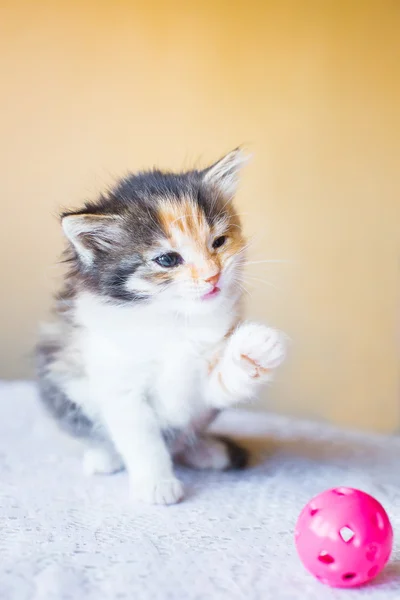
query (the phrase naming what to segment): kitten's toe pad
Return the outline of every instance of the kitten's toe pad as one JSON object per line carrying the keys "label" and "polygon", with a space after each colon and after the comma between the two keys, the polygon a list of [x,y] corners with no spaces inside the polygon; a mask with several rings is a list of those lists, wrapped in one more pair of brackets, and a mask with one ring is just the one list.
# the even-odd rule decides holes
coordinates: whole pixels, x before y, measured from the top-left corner
{"label": "kitten's toe pad", "polygon": [[115,453],[106,449],[100,448],[90,448],[85,451],[83,462],[83,470],[86,475],[105,474],[111,474],[122,470],[124,466],[120,457]]}
{"label": "kitten's toe pad", "polygon": [[174,478],[172,479],[162,479],[154,481],[133,481],[131,487],[132,491],[131,492],[133,499],[150,504],[165,505],[169,505],[177,503],[181,501],[184,495],[184,491],[181,483],[178,479]]}
{"label": "kitten's toe pad", "polygon": [[286,354],[286,337],[282,332],[256,323],[244,323],[236,332],[233,339],[235,359],[248,372],[250,376],[255,378],[266,375],[282,363]]}

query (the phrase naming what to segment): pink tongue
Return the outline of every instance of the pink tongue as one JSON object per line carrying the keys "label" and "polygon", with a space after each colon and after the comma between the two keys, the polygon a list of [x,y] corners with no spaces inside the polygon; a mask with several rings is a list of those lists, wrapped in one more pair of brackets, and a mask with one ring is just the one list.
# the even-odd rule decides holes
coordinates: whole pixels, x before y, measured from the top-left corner
{"label": "pink tongue", "polygon": [[214,296],[221,291],[220,290],[218,287],[214,287],[211,291],[204,295],[203,298],[204,299],[210,298]]}

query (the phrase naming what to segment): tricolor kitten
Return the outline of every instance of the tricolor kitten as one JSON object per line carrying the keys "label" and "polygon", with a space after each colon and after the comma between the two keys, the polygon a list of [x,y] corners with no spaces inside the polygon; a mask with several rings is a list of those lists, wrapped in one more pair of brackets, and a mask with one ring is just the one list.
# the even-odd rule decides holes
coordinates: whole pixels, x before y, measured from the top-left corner
{"label": "tricolor kitten", "polygon": [[45,331],[38,347],[40,389],[43,402],[62,428],[88,442],[83,466],[89,473],[112,473],[126,466],[133,497],[150,503],[171,504],[183,499],[183,489],[173,470],[173,460],[198,469],[226,469],[246,466],[247,453],[231,441],[206,434],[208,426],[220,410],[253,398],[285,356],[284,338],[279,332],[262,325],[242,321],[241,283],[245,246],[240,221],[232,204],[239,171],[244,159],[240,150],[235,150],[205,170],[174,174],[155,170],[128,176],[95,203],[87,203],[83,209],[62,215],[62,225],[69,242],[68,259],[70,268],[65,280],[65,286],[56,303],[56,323]]}

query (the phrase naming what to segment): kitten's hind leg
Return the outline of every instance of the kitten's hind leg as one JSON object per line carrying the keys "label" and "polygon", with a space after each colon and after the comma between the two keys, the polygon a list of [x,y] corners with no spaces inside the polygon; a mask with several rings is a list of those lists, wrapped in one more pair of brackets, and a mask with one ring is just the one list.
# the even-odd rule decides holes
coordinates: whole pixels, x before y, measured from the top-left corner
{"label": "kitten's hind leg", "polygon": [[209,435],[203,435],[198,437],[194,443],[186,447],[177,457],[177,461],[186,466],[197,469],[204,470],[217,470],[242,469],[247,466],[249,457],[247,450],[228,438]]}
{"label": "kitten's hind leg", "polygon": [[112,447],[104,445],[105,446],[94,446],[88,447],[85,451],[83,459],[83,470],[86,475],[93,475],[98,474],[103,475],[112,474],[121,471],[124,467],[122,459]]}

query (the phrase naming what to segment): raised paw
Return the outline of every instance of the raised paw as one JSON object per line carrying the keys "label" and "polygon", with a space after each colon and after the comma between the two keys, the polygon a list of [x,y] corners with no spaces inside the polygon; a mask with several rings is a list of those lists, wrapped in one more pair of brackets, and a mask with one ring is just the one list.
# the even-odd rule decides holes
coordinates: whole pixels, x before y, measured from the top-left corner
{"label": "raised paw", "polygon": [[287,338],[282,332],[256,323],[243,323],[236,331],[232,337],[231,342],[231,350],[235,361],[247,372],[250,377],[255,379],[259,378],[268,377],[274,369],[278,367],[284,360],[286,353]]}
{"label": "raised paw", "polygon": [[184,495],[183,487],[180,481],[174,477],[170,479],[131,481],[131,492],[133,499],[150,504],[165,505],[175,504],[181,501]]}

